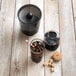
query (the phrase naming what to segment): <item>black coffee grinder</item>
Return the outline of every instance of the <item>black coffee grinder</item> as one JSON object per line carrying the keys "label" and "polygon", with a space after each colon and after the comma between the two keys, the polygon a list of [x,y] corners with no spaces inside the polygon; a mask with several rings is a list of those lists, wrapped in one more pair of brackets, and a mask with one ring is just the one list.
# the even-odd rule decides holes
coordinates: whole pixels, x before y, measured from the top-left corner
{"label": "black coffee grinder", "polygon": [[35,32],[36,34],[39,28],[40,21],[41,17],[42,14],[40,9],[35,5],[29,4],[28,4],[23,6],[19,9],[18,13],[18,17],[21,25],[21,29],[23,33],[29,36],[31,36],[35,34]]}

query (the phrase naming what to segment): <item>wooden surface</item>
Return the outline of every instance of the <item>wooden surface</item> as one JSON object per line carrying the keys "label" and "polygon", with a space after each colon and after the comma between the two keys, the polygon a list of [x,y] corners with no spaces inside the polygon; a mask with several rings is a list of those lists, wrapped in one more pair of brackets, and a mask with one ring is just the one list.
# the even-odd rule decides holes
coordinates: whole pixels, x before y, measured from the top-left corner
{"label": "wooden surface", "polygon": [[[0,0],[0,76],[76,76],[76,0]],[[30,57],[30,50],[29,45],[25,43],[25,40],[28,39],[29,41],[29,43],[32,39],[37,38],[44,39],[44,33],[51,30],[52,30],[56,31],[60,33],[60,45],[58,49],[55,51],[60,51],[62,54],[62,61],[56,64],[55,72],[52,73],[46,66],[45,69],[42,65],[45,61],[47,62],[52,55],[54,53],[46,50],[45,49],[44,55],[41,62],[39,63],[38,64],[33,62]],[[32,4],[36,5],[40,8],[42,12],[42,16],[38,33],[33,36],[29,37],[26,36],[21,32],[20,27],[19,21],[17,17],[17,14],[18,10],[22,5],[29,4],[29,3]]]}

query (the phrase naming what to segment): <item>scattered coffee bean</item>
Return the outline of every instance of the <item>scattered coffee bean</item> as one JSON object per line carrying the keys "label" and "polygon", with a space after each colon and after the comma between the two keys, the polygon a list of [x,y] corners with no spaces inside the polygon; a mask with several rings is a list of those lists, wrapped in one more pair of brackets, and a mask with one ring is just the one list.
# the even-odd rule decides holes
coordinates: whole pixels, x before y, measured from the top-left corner
{"label": "scattered coffee bean", "polygon": [[48,66],[48,63],[44,62],[43,65],[44,66]]}
{"label": "scattered coffee bean", "polygon": [[54,62],[53,59],[50,59],[49,62],[52,63]]}
{"label": "scattered coffee bean", "polygon": [[51,67],[52,67],[52,63],[48,63],[48,66]]}
{"label": "scattered coffee bean", "polygon": [[51,72],[54,72],[56,70],[54,68],[50,68]]}
{"label": "scattered coffee bean", "polygon": [[55,68],[55,63],[52,63],[51,66],[53,68]]}

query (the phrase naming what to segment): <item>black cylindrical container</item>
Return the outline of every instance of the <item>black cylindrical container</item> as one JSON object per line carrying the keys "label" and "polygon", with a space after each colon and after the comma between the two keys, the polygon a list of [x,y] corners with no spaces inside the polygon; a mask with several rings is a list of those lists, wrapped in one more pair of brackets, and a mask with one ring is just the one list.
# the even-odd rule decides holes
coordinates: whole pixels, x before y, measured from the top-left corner
{"label": "black cylindrical container", "polygon": [[37,34],[37,32],[39,28],[40,21],[41,17],[42,14],[40,9],[35,5],[29,4],[23,6],[19,9],[18,13],[18,17],[20,22],[22,32],[27,35],[30,36],[34,35],[36,32]]}
{"label": "black cylindrical container", "polygon": [[60,41],[59,35],[60,34],[54,31],[50,31],[46,33],[45,34],[45,40],[44,38],[45,42],[45,48],[51,51],[53,51],[57,49],[59,45],[59,39]]}
{"label": "black cylindrical container", "polygon": [[44,40],[39,39],[35,39],[31,41],[31,47],[30,45],[31,53],[31,58],[34,62],[38,63],[42,60],[44,49],[45,45],[43,41]]}

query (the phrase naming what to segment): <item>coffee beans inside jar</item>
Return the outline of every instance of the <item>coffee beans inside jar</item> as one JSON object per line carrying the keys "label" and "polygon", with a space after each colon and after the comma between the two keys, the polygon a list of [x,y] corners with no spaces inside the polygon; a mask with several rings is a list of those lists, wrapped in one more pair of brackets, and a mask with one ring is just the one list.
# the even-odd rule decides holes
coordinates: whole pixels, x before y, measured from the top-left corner
{"label": "coffee beans inside jar", "polygon": [[48,31],[50,32],[45,33],[44,37],[45,37],[44,41],[45,39],[45,48],[51,51],[53,51],[57,49],[59,45],[59,39],[60,41],[59,34],[59,33],[52,31]]}

